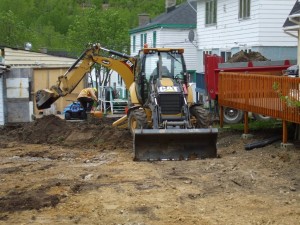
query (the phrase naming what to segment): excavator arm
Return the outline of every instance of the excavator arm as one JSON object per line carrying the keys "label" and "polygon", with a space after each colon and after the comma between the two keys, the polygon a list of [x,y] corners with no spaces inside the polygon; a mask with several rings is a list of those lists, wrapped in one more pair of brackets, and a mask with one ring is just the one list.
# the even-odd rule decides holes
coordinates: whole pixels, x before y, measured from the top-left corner
{"label": "excavator arm", "polygon": [[[128,90],[130,86],[134,80],[133,70],[134,72],[135,59],[128,55],[104,48],[99,45],[101,44],[93,44],[82,53],[81,55],[76,61],[67,71],[64,75],[58,77],[57,83],[49,88],[51,89],[44,89],[36,91],[36,105],[39,110],[48,108],[59,98],[71,93],[90,70],[93,66],[96,63],[103,66],[118,72],[123,79]],[[107,52],[112,56],[110,57],[105,57],[100,55],[101,51]],[[121,59],[116,59],[112,57],[114,55],[123,58]]]}

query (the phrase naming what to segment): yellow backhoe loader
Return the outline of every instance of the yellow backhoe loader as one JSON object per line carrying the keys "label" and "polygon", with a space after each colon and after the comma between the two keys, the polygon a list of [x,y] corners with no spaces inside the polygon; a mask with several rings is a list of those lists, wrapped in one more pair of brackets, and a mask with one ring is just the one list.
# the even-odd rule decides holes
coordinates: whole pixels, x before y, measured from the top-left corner
{"label": "yellow backhoe loader", "polygon": [[[188,75],[183,55],[184,49],[164,48],[145,48],[140,51],[138,56],[134,57],[112,50],[101,47],[100,44],[92,44],[87,49],[74,64],[64,75],[59,77],[57,83],[49,89],[45,89],[37,91],[36,96],[36,105],[38,109],[42,109],[49,108],[58,98],[71,93],[85,75],[96,62],[119,73],[124,81],[129,93],[127,114],[112,125],[117,126],[127,121],[129,129],[133,136],[134,159],[143,161],[162,160],[179,160],[198,159],[212,157],[216,157],[217,153],[216,145],[218,129],[208,127],[208,113],[202,106],[193,102],[193,93],[191,88],[188,84]],[[111,54],[107,57],[101,56],[102,51]]]}

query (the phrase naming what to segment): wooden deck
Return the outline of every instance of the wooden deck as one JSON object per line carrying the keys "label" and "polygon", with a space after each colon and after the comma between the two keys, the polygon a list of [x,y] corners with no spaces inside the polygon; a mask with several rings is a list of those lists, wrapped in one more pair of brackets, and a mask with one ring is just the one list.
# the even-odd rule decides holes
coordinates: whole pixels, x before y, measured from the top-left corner
{"label": "wooden deck", "polygon": [[[300,124],[300,106],[296,106],[295,103],[300,101],[300,78],[274,75],[256,74],[250,74],[226,72],[221,72],[219,75],[219,103],[223,108],[224,106],[242,110],[246,112],[251,112],[275,118],[282,119],[284,124],[287,122],[291,122]],[[223,123],[223,118],[221,118],[221,126]],[[282,139],[286,140],[286,136]]]}

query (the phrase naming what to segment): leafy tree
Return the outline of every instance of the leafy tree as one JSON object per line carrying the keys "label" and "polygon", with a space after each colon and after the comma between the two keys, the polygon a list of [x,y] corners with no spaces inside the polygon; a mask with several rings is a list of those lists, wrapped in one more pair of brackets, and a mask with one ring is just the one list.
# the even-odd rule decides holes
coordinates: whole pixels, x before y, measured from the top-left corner
{"label": "leafy tree", "polygon": [[[85,43],[99,41],[103,46],[124,52],[129,48],[129,36],[128,31],[138,25],[138,14],[143,13],[148,13],[152,18],[165,11],[165,0],[158,0],[154,1],[144,0],[63,0],[1,0],[0,9],[0,17],[1,21],[0,26],[1,33],[0,40],[0,45],[4,45],[14,47],[22,47],[25,42],[31,42],[33,46],[33,51],[45,47],[50,50],[68,50],[72,52],[81,52],[86,44]],[[102,3],[109,4],[109,10],[102,9]],[[186,0],[177,0],[178,4]]]}
{"label": "leafy tree", "polygon": [[5,13],[0,15],[0,22],[1,20],[0,27],[1,32],[0,39],[0,43],[3,43],[9,46],[15,47],[21,45],[23,40],[24,40],[24,35],[26,32],[26,28],[23,22],[19,20],[15,14],[11,11],[10,10]]}
{"label": "leafy tree", "polygon": [[99,43],[107,48],[111,48],[115,50],[123,51],[127,51],[129,47],[128,23],[127,22],[118,10],[110,9],[104,11],[100,11],[94,8],[83,10],[83,13],[75,18],[73,23],[70,26],[67,37],[69,50],[73,49],[78,52],[82,51],[87,43],[94,43],[101,42]]}

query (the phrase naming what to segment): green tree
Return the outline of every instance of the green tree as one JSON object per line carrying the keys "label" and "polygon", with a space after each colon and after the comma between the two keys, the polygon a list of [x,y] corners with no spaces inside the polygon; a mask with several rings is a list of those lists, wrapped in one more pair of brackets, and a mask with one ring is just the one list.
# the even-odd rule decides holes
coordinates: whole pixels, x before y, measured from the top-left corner
{"label": "green tree", "polygon": [[129,44],[128,25],[127,21],[121,14],[119,10],[110,9],[103,11],[98,10],[95,8],[91,8],[83,11],[82,14],[76,17],[70,27],[67,38],[69,50],[74,50],[77,52],[81,52],[85,47],[86,43],[95,43],[99,42],[103,46],[107,48],[111,48],[115,50],[128,52],[129,48]]}
{"label": "green tree", "polygon": [[26,35],[26,28],[23,22],[19,20],[17,16],[11,11],[10,10],[5,13],[0,15],[0,22],[1,20],[0,27],[1,32],[0,39],[0,43],[10,46],[14,47],[21,46],[23,43],[24,39]]}
{"label": "green tree", "polygon": [[[126,51],[129,46],[129,30],[138,26],[138,14],[143,13],[148,13],[152,19],[159,14],[165,12],[165,0],[158,0],[154,1],[144,0],[63,0],[1,0],[0,9],[0,27],[1,33],[0,40],[0,44],[13,47],[22,47],[25,42],[31,42],[33,46],[33,50],[37,50],[42,47],[52,50],[68,50],[72,52],[77,52],[82,51],[85,45],[89,42],[99,41],[103,46],[121,51]],[[102,3],[110,4],[108,10],[102,9]],[[186,0],[176,0],[179,3]]]}

